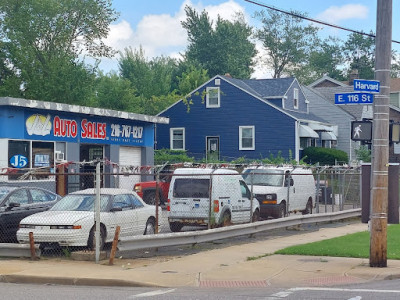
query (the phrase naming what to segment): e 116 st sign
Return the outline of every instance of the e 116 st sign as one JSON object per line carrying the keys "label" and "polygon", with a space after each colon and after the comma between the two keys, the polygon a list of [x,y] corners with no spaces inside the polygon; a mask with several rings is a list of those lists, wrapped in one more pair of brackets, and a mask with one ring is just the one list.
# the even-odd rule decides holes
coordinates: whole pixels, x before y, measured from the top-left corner
{"label": "e 116 st sign", "polygon": [[345,93],[343,94],[335,94],[335,104],[372,104],[374,99],[373,94],[367,93]]}

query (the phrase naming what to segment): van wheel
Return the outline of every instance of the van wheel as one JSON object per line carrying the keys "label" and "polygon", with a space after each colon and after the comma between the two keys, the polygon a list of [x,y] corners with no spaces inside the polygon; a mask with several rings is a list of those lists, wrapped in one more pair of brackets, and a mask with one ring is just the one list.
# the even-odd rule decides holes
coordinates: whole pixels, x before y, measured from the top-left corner
{"label": "van wheel", "polygon": [[147,204],[151,205],[155,205],[156,201],[156,196],[155,191],[150,191],[146,193],[143,197],[144,202]]}
{"label": "van wheel", "polygon": [[282,204],[281,202],[278,209],[277,218],[282,218],[286,216],[286,205],[283,201]]}
{"label": "van wheel", "polygon": [[223,227],[231,225],[231,216],[230,212],[226,211],[223,215],[222,217],[222,221],[221,224]]}
{"label": "van wheel", "polygon": [[312,214],[312,201],[310,200],[308,200],[305,210],[302,211],[302,213],[303,215],[308,214]]}
{"label": "van wheel", "polygon": [[252,220],[252,222],[256,222],[258,221],[260,217],[260,213],[258,209],[253,213]]}
{"label": "van wheel", "polygon": [[170,228],[171,232],[180,232],[183,226],[184,225],[178,222],[171,222],[173,223],[169,223]]}

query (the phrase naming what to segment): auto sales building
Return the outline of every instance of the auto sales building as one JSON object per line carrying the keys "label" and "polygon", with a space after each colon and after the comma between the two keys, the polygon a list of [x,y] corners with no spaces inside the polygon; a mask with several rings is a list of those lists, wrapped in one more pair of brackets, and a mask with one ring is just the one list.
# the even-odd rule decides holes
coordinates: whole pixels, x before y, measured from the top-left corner
{"label": "auto sales building", "polygon": [[[10,182],[16,179],[20,179],[22,174],[36,170],[47,170],[55,173],[60,165],[65,165],[67,173],[79,173],[94,172],[95,166],[95,161],[102,161],[102,172],[125,172],[129,170],[133,173],[138,172],[140,166],[151,166],[154,162],[154,132],[156,123],[168,124],[168,118],[158,117],[112,110],[49,102],[4,97],[0,99],[0,181]],[[119,187],[132,189],[134,183],[141,180],[141,176],[137,175],[127,179],[122,176],[111,176],[102,179],[102,185],[106,187]],[[81,178],[74,180],[68,179],[67,193],[79,189],[93,187],[93,180],[84,182]],[[72,165],[67,162],[77,162]],[[48,176],[49,181],[53,176]],[[110,162],[105,165],[104,161]]]}

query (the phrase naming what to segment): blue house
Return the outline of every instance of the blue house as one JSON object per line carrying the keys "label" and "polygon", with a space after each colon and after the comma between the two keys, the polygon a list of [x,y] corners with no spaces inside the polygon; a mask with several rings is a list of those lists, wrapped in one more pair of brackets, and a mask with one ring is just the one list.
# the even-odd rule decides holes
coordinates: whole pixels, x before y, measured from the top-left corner
{"label": "blue house", "polygon": [[[169,124],[157,124],[156,133],[156,149],[185,150],[188,155],[200,159],[212,160],[216,159],[230,161],[243,157],[247,159],[260,159],[280,155],[288,159],[300,160],[302,149],[309,146],[319,146],[332,147],[336,139],[335,128],[322,119],[309,112],[308,102],[299,83],[296,78],[262,79],[251,79],[243,80],[225,76],[217,75],[190,93],[186,98],[179,101],[157,115],[169,118]],[[323,136],[322,132],[330,132]]]}

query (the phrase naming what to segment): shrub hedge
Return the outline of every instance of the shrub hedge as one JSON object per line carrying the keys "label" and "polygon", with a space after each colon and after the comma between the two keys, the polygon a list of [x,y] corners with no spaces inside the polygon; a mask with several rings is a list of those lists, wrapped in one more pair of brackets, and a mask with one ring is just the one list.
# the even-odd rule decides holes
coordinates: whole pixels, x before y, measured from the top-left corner
{"label": "shrub hedge", "polygon": [[318,163],[321,165],[334,165],[337,163],[339,164],[348,163],[348,157],[347,153],[341,150],[334,149],[330,148],[312,147],[308,147],[303,150],[303,157],[305,162],[309,164],[314,164]]}

